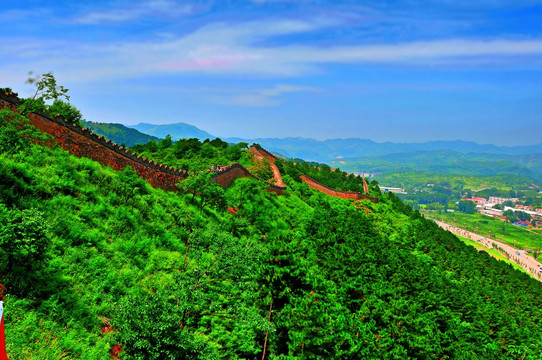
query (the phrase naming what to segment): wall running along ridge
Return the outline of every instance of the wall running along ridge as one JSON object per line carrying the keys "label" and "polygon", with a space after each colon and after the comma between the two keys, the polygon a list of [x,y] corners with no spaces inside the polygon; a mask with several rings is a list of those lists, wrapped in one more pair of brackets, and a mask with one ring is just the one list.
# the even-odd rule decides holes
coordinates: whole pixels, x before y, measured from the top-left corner
{"label": "wall running along ridge", "polygon": [[344,199],[357,200],[363,200],[361,199],[369,200],[374,203],[378,203],[378,198],[359,193],[359,192],[342,191],[338,190],[328,187],[305,175],[300,175],[301,179],[310,187],[323,192],[330,196],[337,197]]}
{"label": "wall running along ridge", "polygon": [[250,149],[256,158],[261,162],[266,157],[270,162],[270,166],[273,173],[274,181],[275,179],[274,185],[282,188],[286,187],[281,177],[280,171],[275,164],[277,158],[272,154],[260,147],[260,149],[254,146],[250,148]]}
{"label": "wall running along ridge", "polygon": [[[154,162],[115,144],[101,136],[96,135],[86,128],[82,128],[78,125],[65,122],[61,117],[50,118],[45,115],[27,114],[30,123],[43,132],[52,135],[54,139],[62,148],[79,157],[86,157],[111,167],[116,170],[122,170],[127,166],[131,166],[139,176],[143,178],[153,186],[172,191],[177,191],[175,184],[188,176],[188,172],[165,165]],[[14,105],[19,105],[19,100],[15,97],[7,97],[0,93],[0,107],[8,107],[15,111]]]}
{"label": "wall running along ridge", "polygon": [[[328,187],[305,175],[301,175],[301,179],[311,187],[325,193],[330,196],[346,199],[359,200],[364,199],[369,200],[374,203],[378,203],[378,198],[369,196],[358,192],[341,191]],[[252,147],[251,149],[257,158],[262,158],[264,157],[270,160],[275,179],[275,184],[280,184],[284,185],[280,175],[280,172],[274,162],[281,159],[267,150],[260,147]],[[364,178],[363,183],[364,192],[369,193],[368,185]]]}
{"label": "wall running along ridge", "polygon": [[[188,171],[177,169],[170,166],[154,162],[150,159],[144,158],[104,138],[93,133],[89,129],[65,122],[60,116],[50,118],[46,116],[37,114],[28,114],[29,122],[42,132],[52,135],[54,139],[62,148],[79,157],[86,157],[99,162],[103,165],[109,166],[118,171],[123,169],[127,166],[131,166],[139,176],[143,178],[153,186],[171,191],[179,191],[174,184],[190,176]],[[226,189],[234,180],[240,177],[252,177],[262,181],[239,163],[234,163],[215,171],[211,181],[220,185]],[[279,158],[261,147],[251,147],[250,149],[258,160],[266,158],[270,160],[275,182],[269,186],[266,190],[281,195],[286,188],[275,162]],[[355,200],[366,199],[376,203],[378,199],[361,193],[341,191],[330,188],[302,174],[301,179],[312,188],[319,190],[331,196]],[[7,108],[16,111],[16,106],[21,103],[17,96],[0,93],[0,109]]]}
{"label": "wall running along ridge", "polygon": [[[242,165],[238,163],[234,163],[226,167],[223,167],[218,171],[215,170],[216,175],[210,181],[220,184],[224,188],[228,187],[235,179],[242,177],[251,177],[263,182],[265,181],[252,174],[251,172]],[[269,192],[273,192],[281,196],[286,188],[286,186],[278,186],[274,184],[270,184],[265,190]],[[252,146],[250,149],[252,150]]]}
{"label": "wall running along ridge", "polygon": [[[116,170],[121,170],[130,165],[139,176],[145,179],[152,186],[171,191],[179,191],[175,184],[188,177],[190,173],[184,170],[177,169],[167,165],[160,164],[136,154],[104,138],[93,133],[89,129],[65,122],[60,116],[51,118],[37,114],[28,114],[29,122],[42,132],[52,135],[54,139],[62,148],[79,157],[86,157],[111,167]],[[211,181],[225,187],[229,186],[237,177],[252,177],[261,180],[249,172],[245,167],[238,163],[234,163],[215,171]],[[0,109],[7,108],[17,112],[16,107],[21,103],[17,96],[0,93]],[[285,186],[270,185],[267,190],[281,195],[286,188]],[[45,144],[50,146],[53,144]]]}

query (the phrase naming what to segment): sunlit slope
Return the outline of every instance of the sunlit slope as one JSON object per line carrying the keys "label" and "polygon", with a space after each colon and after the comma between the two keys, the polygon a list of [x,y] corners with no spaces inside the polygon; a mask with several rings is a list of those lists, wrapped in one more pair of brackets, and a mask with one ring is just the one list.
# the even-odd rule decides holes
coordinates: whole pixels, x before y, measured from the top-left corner
{"label": "sunlit slope", "polygon": [[[288,189],[283,197],[265,191],[266,184],[250,178],[238,179],[220,195],[220,200],[201,207],[200,197],[155,189],[129,169],[118,172],[87,159],[77,158],[59,149],[51,149],[23,140],[17,150],[5,145],[9,136],[2,136],[0,163],[0,265],[8,295],[5,302],[6,344],[10,359],[53,358],[108,359],[112,347],[121,343],[125,359],[188,358],[192,359],[261,358],[266,343],[266,357],[317,358],[429,358],[536,359],[541,351],[542,286],[537,281],[469,246],[407,208],[392,195],[380,195],[378,204],[337,199],[313,190],[293,176],[296,165],[282,164],[282,178]],[[335,185],[332,173],[321,172],[320,181]],[[2,135],[9,126],[3,122]],[[377,194],[374,182],[370,193]]]}

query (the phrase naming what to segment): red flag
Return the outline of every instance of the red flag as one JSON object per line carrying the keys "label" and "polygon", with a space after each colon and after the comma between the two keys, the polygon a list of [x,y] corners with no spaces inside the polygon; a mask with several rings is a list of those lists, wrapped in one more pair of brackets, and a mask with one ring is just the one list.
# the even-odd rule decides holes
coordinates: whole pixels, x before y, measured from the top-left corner
{"label": "red flag", "polygon": [[0,360],[8,360],[6,351],[5,340],[4,326],[3,311],[3,303],[4,302],[0,301],[0,320],[1,318],[0,325]]}
{"label": "red flag", "polygon": [[229,205],[228,210],[229,212],[233,214],[236,214],[237,212],[237,210],[235,210],[231,207]]}

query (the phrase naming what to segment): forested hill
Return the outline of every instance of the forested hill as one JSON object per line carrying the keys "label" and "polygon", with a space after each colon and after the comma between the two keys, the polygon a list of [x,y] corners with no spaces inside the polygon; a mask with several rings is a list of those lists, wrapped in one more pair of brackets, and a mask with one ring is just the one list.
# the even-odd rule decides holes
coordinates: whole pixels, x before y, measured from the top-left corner
{"label": "forested hill", "polygon": [[[113,355],[125,359],[364,359],[538,359],[542,350],[542,283],[463,243],[399,201],[393,194],[379,194],[376,181],[369,185],[371,195],[379,196],[378,203],[334,198],[308,187],[298,176],[301,172],[330,187],[359,191],[360,180],[322,166],[286,161],[277,163],[287,189],[282,197],[266,191],[267,183],[251,178],[238,178],[226,189],[210,186],[205,175],[189,179],[202,191],[192,191],[190,186],[178,184],[185,191],[174,193],[151,187],[129,167],[118,172],[86,158],[76,158],[54,145],[50,138],[24,123],[24,118],[6,109],[0,111],[0,272],[7,290],[4,309],[7,352],[11,359],[107,359]],[[271,169],[253,162],[244,144],[229,145],[221,141],[165,141],[142,150],[162,157],[163,161],[201,169],[234,158],[265,178]]]}
{"label": "forested hill", "polygon": [[120,124],[108,123],[99,123],[88,121],[82,121],[81,125],[85,126],[91,129],[91,130],[104,136],[108,139],[115,143],[122,144],[126,146],[132,146],[138,144],[144,144],[150,141],[157,141],[161,140],[157,137],[142,133],[135,129]]}
{"label": "forested hill", "polygon": [[197,138],[201,140],[210,139],[214,139],[214,136],[192,125],[184,123],[166,124],[160,125],[144,123],[140,123],[131,127],[141,132],[154,136],[161,138],[165,138],[168,134],[175,140],[186,138]]}

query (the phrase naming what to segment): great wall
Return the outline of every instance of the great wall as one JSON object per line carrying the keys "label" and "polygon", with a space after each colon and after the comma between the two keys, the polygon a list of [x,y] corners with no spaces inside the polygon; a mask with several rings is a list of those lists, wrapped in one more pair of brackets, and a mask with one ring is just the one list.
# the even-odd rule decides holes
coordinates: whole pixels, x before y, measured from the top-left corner
{"label": "great wall", "polygon": [[[68,123],[59,116],[50,117],[40,114],[31,113],[27,116],[31,124],[43,132],[51,135],[61,148],[79,157],[86,157],[99,162],[103,165],[109,166],[118,171],[123,169],[127,166],[131,166],[139,176],[145,179],[150,185],[170,191],[179,191],[175,185],[178,181],[186,179],[190,173],[184,170],[174,168],[170,166],[158,163],[134,153],[78,125]],[[233,163],[215,170],[208,170],[214,173],[211,181],[220,185],[226,189],[235,179],[242,177],[252,177],[262,181],[241,164]],[[274,178],[274,183],[268,185],[267,191],[282,195],[286,187],[283,181],[279,170],[275,163],[278,159],[275,155],[260,147],[252,146],[250,150],[256,160],[268,159]],[[323,192],[331,196],[355,200],[366,199],[376,203],[378,199],[361,193],[342,191],[330,188],[302,174],[301,179],[310,187]],[[7,108],[15,111],[21,103],[16,94],[12,95],[0,92],[0,109]],[[367,186],[364,180],[364,190],[368,192]]]}
{"label": "great wall", "polygon": [[370,196],[357,192],[344,191],[338,190],[328,187],[305,175],[301,175],[301,179],[310,187],[317,190],[321,191],[330,196],[337,197],[344,199],[359,200],[364,200],[362,199],[368,200],[374,203],[378,203],[378,198]]}

